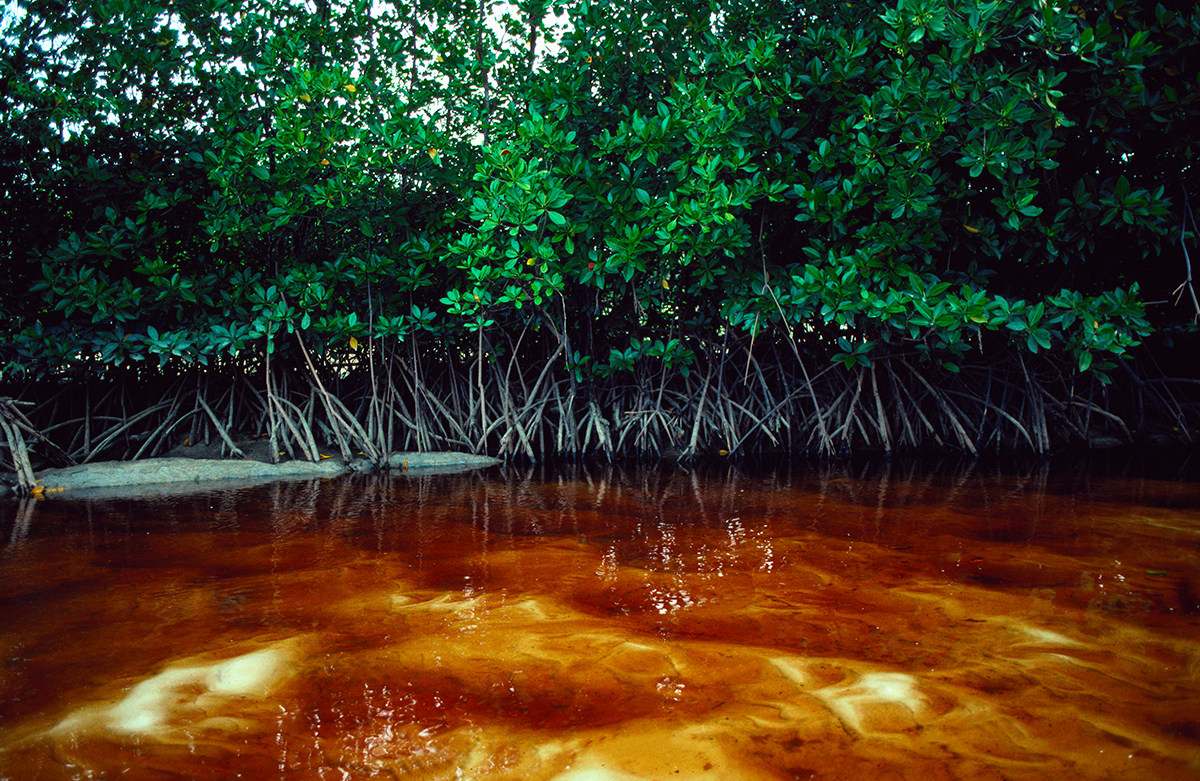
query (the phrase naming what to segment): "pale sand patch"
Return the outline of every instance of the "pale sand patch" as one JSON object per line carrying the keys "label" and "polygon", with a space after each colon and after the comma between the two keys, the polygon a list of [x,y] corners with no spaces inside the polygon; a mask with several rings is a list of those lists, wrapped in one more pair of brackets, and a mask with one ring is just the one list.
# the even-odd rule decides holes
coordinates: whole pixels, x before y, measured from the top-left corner
{"label": "pale sand patch", "polygon": [[236,717],[242,703],[263,700],[290,672],[290,666],[294,659],[296,641],[289,640],[231,658],[204,664],[188,664],[170,667],[134,685],[123,698],[115,703],[85,706],[64,718],[50,730],[50,734],[62,736],[105,730],[132,735],[167,738],[177,729],[189,725],[226,731],[246,726],[250,723]]}
{"label": "pale sand patch", "polygon": [[726,754],[721,745],[719,730],[703,724],[675,728],[632,724],[626,731],[594,742],[578,752],[568,768],[550,781],[650,781],[656,779],[677,778],[698,781],[733,781],[761,777],[748,768],[740,768]]}
{"label": "pale sand patch", "polygon": [[927,699],[919,690],[916,679],[909,674],[890,672],[868,672],[862,674],[849,685],[838,685],[810,691],[812,695],[822,700],[846,727],[858,733],[902,731],[918,725],[927,705]]}
{"label": "pale sand patch", "polygon": [[1023,631],[1038,642],[1055,645],[1073,647],[1082,647],[1084,644],[1071,639],[1059,633],[1049,630],[1026,625],[1022,627]]}

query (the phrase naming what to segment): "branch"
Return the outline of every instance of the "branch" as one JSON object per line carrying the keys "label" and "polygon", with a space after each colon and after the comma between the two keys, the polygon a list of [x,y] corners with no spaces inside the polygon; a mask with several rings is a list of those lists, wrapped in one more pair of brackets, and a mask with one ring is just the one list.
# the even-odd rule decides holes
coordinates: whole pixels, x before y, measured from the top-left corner
{"label": "branch", "polygon": [[1192,223],[1194,234],[1200,234],[1200,229],[1197,228],[1195,217],[1191,210],[1186,188],[1181,181],[1184,194],[1184,212],[1180,240],[1185,262],[1186,278],[1172,293],[1175,298],[1175,305],[1179,305],[1185,286],[1192,300],[1195,311],[1193,318],[1193,323],[1200,323],[1200,300],[1197,296],[1193,283],[1192,267],[1189,254],[1186,248],[1186,227],[1189,217]]}

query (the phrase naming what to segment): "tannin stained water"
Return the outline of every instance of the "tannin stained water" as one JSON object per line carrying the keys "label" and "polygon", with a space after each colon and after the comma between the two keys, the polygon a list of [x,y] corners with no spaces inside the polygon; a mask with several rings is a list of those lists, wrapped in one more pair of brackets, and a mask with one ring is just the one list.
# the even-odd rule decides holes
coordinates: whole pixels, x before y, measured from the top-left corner
{"label": "tannin stained water", "polygon": [[143,500],[47,501],[0,505],[0,659],[0,778],[555,779],[565,781],[624,779],[1191,779],[1200,777],[1200,484],[1030,474],[933,476],[884,470],[868,474],[575,468],[556,473],[510,470],[453,476],[349,478]]}

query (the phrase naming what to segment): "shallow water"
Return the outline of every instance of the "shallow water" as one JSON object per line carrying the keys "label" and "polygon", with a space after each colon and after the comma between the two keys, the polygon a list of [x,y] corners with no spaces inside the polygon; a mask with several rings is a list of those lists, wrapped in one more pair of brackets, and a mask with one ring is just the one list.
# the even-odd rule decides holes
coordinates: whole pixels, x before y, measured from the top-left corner
{"label": "shallow water", "polygon": [[514,470],[425,478],[402,476],[291,483],[159,500],[48,501],[0,505],[0,659],[0,778],[554,779],[562,781],[625,779],[1192,779],[1200,777],[1200,483],[1094,478],[1040,468],[1017,474],[930,475],[894,468],[859,473],[574,467],[560,472]]}

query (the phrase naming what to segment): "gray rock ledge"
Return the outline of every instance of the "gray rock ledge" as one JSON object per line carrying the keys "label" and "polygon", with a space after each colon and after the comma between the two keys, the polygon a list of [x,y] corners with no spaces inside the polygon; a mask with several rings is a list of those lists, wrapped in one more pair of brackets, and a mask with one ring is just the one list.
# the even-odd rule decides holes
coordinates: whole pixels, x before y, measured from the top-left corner
{"label": "gray rock ledge", "polygon": [[158,484],[201,483],[216,480],[269,480],[309,477],[334,476],[346,471],[344,465],[333,460],[320,462],[292,461],[276,464],[247,460],[171,458],[156,458],[136,461],[113,461],[92,463],[58,469],[48,469],[39,474],[46,494],[50,495],[60,490],[67,492],[96,488],[139,487]]}
{"label": "gray rock ledge", "polygon": [[[254,460],[213,459],[180,457],[166,457],[131,461],[110,461],[42,471],[38,475],[47,497],[155,496],[249,486],[267,482],[343,475],[350,470],[338,460],[330,459],[319,462],[291,461],[274,464]],[[465,453],[443,452],[438,453],[398,452],[390,455],[387,462],[394,473],[434,474],[463,472],[500,464],[499,459]]]}
{"label": "gray rock ledge", "polygon": [[392,453],[387,460],[387,467],[395,471],[418,471],[424,473],[435,471],[462,471],[488,467],[500,464],[500,459],[492,457],[459,452],[427,452],[404,451]]}

